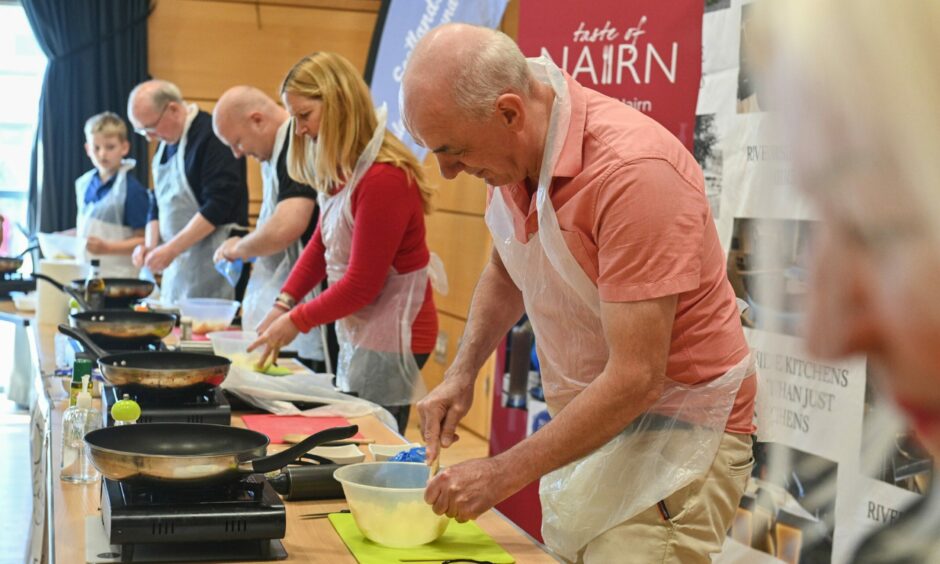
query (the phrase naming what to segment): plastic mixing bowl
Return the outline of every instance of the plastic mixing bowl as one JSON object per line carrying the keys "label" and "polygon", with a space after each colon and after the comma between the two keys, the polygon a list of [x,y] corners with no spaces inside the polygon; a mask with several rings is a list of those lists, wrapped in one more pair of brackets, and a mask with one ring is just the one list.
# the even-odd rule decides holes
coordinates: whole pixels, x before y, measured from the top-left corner
{"label": "plastic mixing bowl", "polygon": [[239,301],[210,298],[188,298],[180,301],[178,305],[182,316],[191,318],[193,325],[193,333],[204,334],[215,331],[223,331],[229,327],[239,308]]}
{"label": "plastic mixing bowl", "polygon": [[400,462],[370,462],[341,467],[334,472],[334,478],[341,483],[348,504],[357,526],[366,537],[375,542],[389,547],[402,548],[414,547],[434,541],[444,533],[450,521],[446,515],[440,516],[434,513],[431,506],[423,500],[429,469],[425,464]]}
{"label": "plastic mixing bowl", "polygon": [[228,358],[233,364],[251,369],[260,361],[264,347],[260,347],[249,353],[248,346],[258,338],[258,333],[253,331],[216,331],[206,334],[212,344],[214,354]]}

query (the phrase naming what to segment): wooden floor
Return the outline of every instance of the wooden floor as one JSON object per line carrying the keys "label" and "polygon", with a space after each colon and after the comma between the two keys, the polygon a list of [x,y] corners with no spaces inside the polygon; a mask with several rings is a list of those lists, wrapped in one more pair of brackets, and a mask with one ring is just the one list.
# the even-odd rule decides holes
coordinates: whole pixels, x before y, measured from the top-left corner
{"label": "wooden floor", "polygon": [[32,508],[31,469],[29,451],[29,414],[18,409],[0,393],[0,453],[4,453],[0,459],[0,513],[3,530],[0,534],[0,563],[4,564],[23,563]]}

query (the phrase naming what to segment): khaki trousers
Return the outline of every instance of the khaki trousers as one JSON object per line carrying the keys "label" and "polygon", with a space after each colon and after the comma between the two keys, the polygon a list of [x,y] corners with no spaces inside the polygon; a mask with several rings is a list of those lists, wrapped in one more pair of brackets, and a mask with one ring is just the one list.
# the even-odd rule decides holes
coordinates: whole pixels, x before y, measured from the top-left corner
{"label": "khaki trousers", "polygon": [[710,554],[720,551],[745,488],[754,462],[752,454],[752,441],[749,435],[725,433],[714,461],[707,474],[674,493],[658,504],[643,511],[631,519],[605,532],[590,542],[581,552],[578,562],[585,564],[634,563],[673,563],[690,564],[711,562]]}

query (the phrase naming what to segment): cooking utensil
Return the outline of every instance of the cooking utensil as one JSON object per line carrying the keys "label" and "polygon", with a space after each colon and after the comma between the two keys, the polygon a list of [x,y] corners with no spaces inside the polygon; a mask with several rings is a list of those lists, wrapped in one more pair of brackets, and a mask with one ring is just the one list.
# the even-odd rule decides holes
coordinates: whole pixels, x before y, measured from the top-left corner
{"label": "cooking utensil", "polygon": [[22,265],[24,261],[22,257],[27,253],[36,249],[39,245],[34,245],[29,247],[14,257],[0,257],[0,274],[3,274],[17,271]]}
{"label": "cooking utensil", "polygon": [[[152,281],[130,278],[106,278],[104,279],[105,287],[105,307],[112,308],[128,307],[147,297],[153,292],[155,285]],[[85,279],[73,279],[70,284],[73,289],[80,293],[84,294],[85,284]]]}
{"label": "cooking utensil", "polygon": [[176,323],[176,317],[170,314],[116,309],[106,309],[80,312],[70,315],[70,325],[83,331],[93,338],[99,338],[125,340],[152,340],[164,338],[171,332]]}
{"label": "cooking utensil", "polygon": [[133,352],[110,354],[98,346],[84,330],[62,324],[58,326],[59,332],[78,340],[85,346],[87,352],[96,356],[103,378],[111,385],[122,387],[127,386],[144,388],[151,390],[175,391],[196,386],[218,386],[227,376],[231,363],[228,359],[213,355],[182,352]]}
{"label": "cooking utensil", "polygon": [[265,457],[268,437],[260,433],[242,428],[219,425],[191,423],[149,423],[103,428],[87,433],[84,438],[94,465],[106,478],[119,481],[197,486],[235,481],[247,474],[272,472],[283,468],[319,444],[351,437],[358,432],[358,426],[338,427],[322,431],[287,449]]}
{"label": "cooking utensil", "polygon": [[309,520],[325,518],[332,514],[339,514],[350,513],[350,509],[341,509],[343,510],[336,511],[317,513],[303,514],[299,517],[303,520]]}

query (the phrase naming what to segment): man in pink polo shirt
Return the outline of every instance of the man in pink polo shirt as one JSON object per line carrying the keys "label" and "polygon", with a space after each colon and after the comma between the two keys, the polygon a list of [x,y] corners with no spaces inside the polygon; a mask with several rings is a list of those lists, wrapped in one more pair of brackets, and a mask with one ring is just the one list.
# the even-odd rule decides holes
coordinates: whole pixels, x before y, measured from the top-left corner
{"label": "man in pink polo shirt", "polygon": [[430,460],[456,440],[455,427],[471,406],[475,377],[501,338],[524,313],[535,329],[544,390],[553,421],[500,456],[468,461],[445,469],[429,483],[425,497],[438,513],[469,520],[539,478],[545,543],[566,561],[621,562],[628,553],[635,562],[707,562],[720,549],[752,468],[751,441],[755,380],[720,245],[705,195],[702,173],[691,154],[663,127],[630,107],[579,85],[547,59],[525,59],[511,38],[488,29],[452,23],[429,32],[415,48],[402,84],[403,118],[416,139],[435,153],[446,178],[465,172],[484,179],[490,187],[486,218],[494,240],[494,254],[478,282],[462,342],[442,384],[418,404]]}

